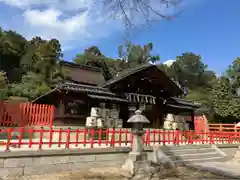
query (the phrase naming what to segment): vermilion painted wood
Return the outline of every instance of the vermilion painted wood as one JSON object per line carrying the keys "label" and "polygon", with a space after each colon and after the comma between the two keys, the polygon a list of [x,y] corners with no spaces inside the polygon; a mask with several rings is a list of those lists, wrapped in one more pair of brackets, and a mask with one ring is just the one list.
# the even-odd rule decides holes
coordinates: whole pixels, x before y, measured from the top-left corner
{"label": "vermilion painted wood", "polygon": [[[82,148],[87,145],[91,148],[102,146],[119,147],[129,145],[131,146],[132,142],[132,133],[127,129],[74,129],[74,130],[70,128],[66,129],[52,129],[54,128],[46,129],[42,128],[36,129],[31,128],[29,129],[22,127],[20,128],[14,128],[0,129],[0,134],[6,134],[6,140],[0,144],[7,151],[9,151],[10,147],[18,148],[22,148],[26,147],[31,148],[36,147],[40,150],[44,148],[53,148],[55,144],[60,148],[69,148],[74,147],[70,145],[73,145],[76,147]],[[226,143],[230,144],[235,143],[240,143],[240,132],[210,132],[180,131],[162,130],[156,129],[150,130],[150,129],[145,131],[142,141],[145,146],[151,146],[155,144],[191,144],[198,143],[203,144],[207,143],[209,144]],[[18,137],[14,137],[14,135],[18,134]]]}
{"label": "vermilion painted wood", "polygon": [[50,105],[35,104],[27,103],[4,102],[3,102],[0,102],[0,126],[4,127],[19,126],[21,127],[29,125],[30,126],[34,125],[47,126],[52,126],[52,122],[54,117],[54,106]]}

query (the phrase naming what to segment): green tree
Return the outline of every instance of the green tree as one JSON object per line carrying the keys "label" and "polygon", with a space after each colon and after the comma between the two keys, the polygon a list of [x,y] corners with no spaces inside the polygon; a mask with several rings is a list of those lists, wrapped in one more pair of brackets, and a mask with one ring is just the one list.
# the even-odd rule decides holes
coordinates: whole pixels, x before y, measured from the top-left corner
{"label": "green tree", "polygon": [[235,98],[232,92],[233,92],[232,86],[231,82],[229,78],[225,76],[224,76],[220,78],[218,82],[214,88],[212,92],[213,94],[213,104],[214,110],[216,113],[218,115],[222,117],[233,117],[229,120],[240,118],[240,104],[239,100]]}
{"label": "green tree", "polygon": [[25,38],[16,32],[10,30],[8,31],[4,31],[0,29],[0,69],[1,69],[6,72],[6,76],[7,76],[9,82],[17,82],[21,80],[21,76],[23,72],[20,65],[21,57],[24,54],[25,50],[25,46],[27,42]]}
{"label": "green tree", "polygon": [[49,41],[43,40],[40,38],[36,37],[27,44],[29,52],[28,50],[22,58],[22,65],[25,71],[27,69],[27,73],[23,75],[20,83],[11,83],[10,95],[16,96],[20,96],[29,98],[30,100],[35,98],[39,96],[48,91],[57,84],[61,82],[65,79],[65,75],[64,71],[60,65],[60,59],[62,56],[61,47],[59,41],[55,39]]}
{"label": "green tree", "polygon": [[151,43],[149,43],[143,46],[143,47],[139,45],[135,45],[128,41],[126,45],[120,45],[118,48],[118,54],[122,61],[121,67],[122,69],[135,67],[137,65],[149,62],[151,63],[155,63],[161,59],[159,58],[161,57],[152,55],[151,52],[153,49],[153,44]]}
{"label": "green tree", "polygon": [[202,108],[208,111],[204,112],[207,114],[210,119],[214,116],[213,105],[212,91],[213,87],[217,82],[217,78],[214,72],[207,69],[207,65],[202,62],[201,56],[195,54],[190,52],[186,52],[188,53],[184,53],[180,56],[177,56],[175,62],[170,66],[168,66],[164,64],[159,64],[159,68],[166,72],[166,74],[182,84],[182,85],[187,86],[188,90],[188,95],[187,93],[186,99],[196,101],[202,104]]}
{"label": "green tree", "polygon": [[240,58],[238,58],[240,57],[236,58],[228,68],[226,71],[226,74],[229,79],[230,79],[232,87],[233,94],[236,94],[236,90],[240,87]]}
{"label": "green tree", "polygon": [[4,100],[6,98],[7,94],[7,82],[6,73],[4,71],[0,71],[0,100]]}
{"label": "green tree", "polygon": [[237,95],[237,89],[239,88],[240,82],[240,58],[236,58],[232,63],[227,69],[225,75],[220,78],[218,82],[214,88],[212,92],[213,96],[213,104],[214,110],[218,116],[219,117],[221,117],[221,121],[223,121],[231,123],[235,120],[240,118],[240,100],[238,96]]}
{"label": "green tree", "polygon": [[[170,77],[174,79],[175,77],[175,73],[173,68],[172,67],[162,63],[161,62],[158,66],[158,68],[162,70]],[[176,79],[178,79],[177,77]]]}
{"label": "green tree", "polygon": [[[97,67],[102,69],[104,78],[107,80],[111,79],[112,77],[112,73],[111,75],[110,69],[108,66],[113,60],[104,56],[101,52],[98,47],[94,46],[91,46],[85,50],[83,54],[77,54],[75,59],[72,60],[77,64],[86,65],[94,67]],[[112,62],[112,71],[114,71],[114,65]]]}
{"label": "green tree", "polygon": [[173,76],[177,81],[182,82],[187,81],[190,88],[197,86],[200,81],[200,79],[203,75],[207,67],[202,61],[201,56],[195,54],[190,52],[186,52],[181,55],[176,57],[176,61],[172,64],[171,68],[173,68],[174,72]]}
{"label": "green tree", "polygon": [[23,75],[22,79],[20,83],[15,83],[11,84],[10,94],[14,96],[25,97],[31,100],[45,93],[51,89],[49,84],[47,84],[45,79],[44,75],[40,74],[37,74],[33,72],[28,72],[27,74]]}
{"label": "green tree", "polygon": [[34,67],[37,62],[38,59],[36,57],[36,50],[43,44],[48,42],[40,37],[35,37],[26,43],[25,48],[25,52],[21,58],[21,65],[25,72],[31,71],[35,71]]}

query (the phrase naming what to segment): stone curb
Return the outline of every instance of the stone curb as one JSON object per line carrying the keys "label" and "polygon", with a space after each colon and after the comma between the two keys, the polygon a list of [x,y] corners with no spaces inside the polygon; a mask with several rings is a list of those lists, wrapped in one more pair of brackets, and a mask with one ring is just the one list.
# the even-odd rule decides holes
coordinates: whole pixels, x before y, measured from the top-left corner
{"label": "stone curb", "polygon": [[240,145],[240,144],[217,144],[215,145],[219,148],[238,148]]}
{"label": "stone curb", "polygon": [[[131,148],[129,147],[118,147],[116,148],[94,148],[90,149],[88,148],[84,149],[78,148],[80,149],[66,149],[50,150],[52,149],[47,150],[29,151],[20,151],[0,152],[0,158],[20,157],[26,157],[33,156],[37,157],[42,156],[52,156],[67,155],[71,155],[75,154],[75,155],[79,154],[83,155],[84,154],[89,155],[99,153],[103,154],[106,153],[118,153],[123,152],[121,153],[126,153],[130,152]],[[229,145],[225,144],[226,145],[217,145],[218,148],[231,148],[238,147],[240,144]],[[152,147],[144,147],[144,151],[151,152],[152,152]]]}
{"label": "stone curb", "polygon": [[193,168],[200,170],[207,171],[217,175],[226,176],[224,177],[238,179],[240,178],[239,174],[232,172],[230,172],[227,170],[220,169],[216,167],[210,166],[205,166],[194,164],[185,164],[185,166]]}
{"label": "stone curb", "polygon": [[127,148],[102,148],[84,149],[69,149],[51,150],[47,150],[29,151],[22,151],[4,152],[0,153],[0,158],[16,158],[31,157],[50,156],[61,156],[66,155],[64,156],[71,155],[86,155],[99,154],[118,153],[126,153],[130,152],[131,149],[126,147]]}

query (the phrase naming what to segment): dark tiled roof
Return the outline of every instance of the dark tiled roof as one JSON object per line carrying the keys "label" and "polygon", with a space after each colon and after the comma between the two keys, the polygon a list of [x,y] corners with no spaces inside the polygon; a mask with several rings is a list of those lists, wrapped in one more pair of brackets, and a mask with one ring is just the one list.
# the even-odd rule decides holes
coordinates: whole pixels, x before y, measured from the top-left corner
{"label": "dark tiled roof", "polygon": [[88,94],[89,97],[93,99],[99,99],[112,101],[121,102],[129,102],[127,100],[122,98],[116,97],[106,96],[98,95],[94,95]]}
{"label": "dark tiled roof", "polygon": [[166,106],[179,109],[186,110],[194,110],[197,109],[192,107],[180,105],[169,104],[166,104]]}
{"label": "dark tiled roof", "polygon": [[101,94],[107,95],[114,96],[115,94],[111,92],[106,88],[98,87],[99,86],[94,86],[79,84],[71,83],[67,82],[58,86],[58,89],[71,91],[82,92],[92,93]]}
{"label": "dark tiled roof", "polygon": [[[134,68],[130,68],[123,71],[118,74],[112,79],[107,82],[106,83],[103,87],[108,87],[126,78],[139,72],[147,71],[148,69],[152,68],[156,68],[157,72],[159,72],[158,78],[164,78],[164,82],[169,84],[170,89],[174,89],[176,93],[175,94],[181,95],[179,94],[184,94],[184,92],[182,88],[174,81],[167,76],[166,73],[161,70],[155,65],[153,65],[149,63],[145,63],[140,65],[139,65]],[[159,82],[161,81],[159,80],[158,80]],[[163,83],[162,81],[161,83]]]}
{"label": "dark tiled roof", "polygon": [[181,109],[195,110],[201,107],[201,104],[193,102],[194,101],[190,101],[183,99],[172,97],[171,98],[163,99],[165,101],[164,103],[166,106],[173,107]]}
{"label": "dark tiled roof", "polygon": [[106,82],[102,73],[102,71],[100,68],[82,65],[80,65],[70,62],[68,62],[64,61],[60,63],[67,72],[67,74],[68,78],[74,82],[88,84],[96,85],[103,84]]}
{"label": "dark tiled roof", "polygon": [[201,107],[201,104],[200,103],[196,103],[196,102],[184,99],[174,97],[170,98],[179,104],[185,105],[186,106],[197,107],[197,108]]}
{"label": "dark tiled roof", "polygon": [[107,86],[123,79],[127,77],[128,76],[132,75],[136,73],[149,68],[155,66],[149,63],[144,63],[146,64],[139,65],[134,68],[130,68],[123,71],[119,73],[113,78],[107,82],[105,86]]}
{"label": "dark tiled roof", "polygon": [[88,70],[91,71],[101,72],[101,68],[94,67],[90,66],[77,64],[72,62],[64,61],[60,61],[60,64],[64,66],[75,67],[82,69]]}
{"label": "dark tiled roof", "polygon": [[61,90],[64,90],[71,91],[87,93],[87,96],[93,99],[97,99],[113,101],[120,102],[128,102],[128,100],[118,96],[117,94],[110,92],[107,88],[97,87],[99,86],[94,86],[79,84],[71,83],[67,82],[65,83],[60,85],[57,87]]}
{"label": "dark tiled roof", "polygon": [[88,85],[72,83],[70,82],[66,82],[62,84],[59,84],[57,87],[43,95],[39,97],[33,101],[31,102],[35,102],[38,101],[45,96],[46,96],[57,91],[61,91],[61,90],[77,92],[86,93],[88,97],[92,98],[93,99],[98,99],[114,101],[121,102],[128,102],[128,100],[123,97],[121,97],[118,95],[109,91],[107,88],[103,88],[101,87]]}

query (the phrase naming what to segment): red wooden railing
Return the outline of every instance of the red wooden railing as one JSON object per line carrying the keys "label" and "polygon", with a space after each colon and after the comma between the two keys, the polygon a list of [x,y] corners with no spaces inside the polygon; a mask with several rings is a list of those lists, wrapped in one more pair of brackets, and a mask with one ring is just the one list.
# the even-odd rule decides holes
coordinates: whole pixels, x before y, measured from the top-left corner
{"label": "red wooden railing", "polygon": [[[9,128],[0,130],[0,135],[6,135],[0,139],[0,150],[6,150],[6,151],[14,149],[15,150],[27,149],[29,150],[34,149],[39,150],[43,149],[74,148],[116,147],[131,146],[132,142],[132,132],[128,129],[73,129],[43,129],[45,128],[35,129],[31,128],[27,129],[22,127],[18,128],[19,129]],[[240,143],[240,132],[204,132],[184,131],[179,131],[152,129],[154,130],[146,130],[142,140],[145,146],[151,146],[155,144],[213,144],[226,143],[231,144],[236,143]]]}
{"label": "red wooden railing", "polygon": [[238,126],[236,125],[238,124],[208,124],[209,128],[209,131],[219,131],[223,132],[221,131],[232,132],[240,132],[240,127]]}
{"label": "red wooden railing", "polygon": [[37,125],[47,125],[51,126],[52,124],[53,117],[54,113],[54,106],[48,105],[39,104],[25,103],[20,103],[4,102],[0,102],[0,126],[8,127],[9,126],[16,126]]}

